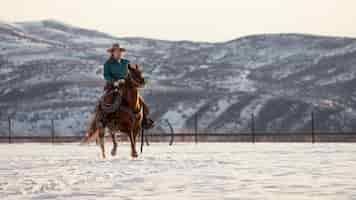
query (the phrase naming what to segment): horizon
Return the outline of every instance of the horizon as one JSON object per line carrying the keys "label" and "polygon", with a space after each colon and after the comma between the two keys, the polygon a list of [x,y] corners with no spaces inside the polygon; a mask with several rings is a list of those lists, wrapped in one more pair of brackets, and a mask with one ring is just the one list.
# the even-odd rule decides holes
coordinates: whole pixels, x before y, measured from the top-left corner
{"label": "horizon", "polygon": [[[356,6],[356,2],[348,1],[341,3],[335,0],[324,1],[320,0],[313,1],[301,0],[297,2],[277,0],[270,0],[266,2],[261,2],[254,0],[250,2],[229,0],[222,2],[213,1],[209,2],[198,1],[190,2],[186,0],[170,2],[159,0],[152,2],[147,2],[107,0],[105,4],[98,2],[89,2],[82,0],[72,2],[68,0],[58,1],[37,0],[29,2],[24,0],[6,0],[0,9],[0,19],[9,22],[19,22],[36,21],[51,19],[82,28],[96,30],[118,37],[137,37],[173,41],[187,41],[215,43],[228,41],[251,35],[268,34],[301,34],[322,36],[356,38],[356,28],[352,25],[356,18],[356,14],[352,8]],[[130,16],[126,18],[117,16]],[[111,14],[118,11],[117,15]]]}
{"label": "horizon", "polygon": [[223,43],[237,40],[249,37],[269,35],[271,36],[274,35],[278,35],[283,36],[290,35],[316,37],[336,38],[345,39],[356,39],[356,37],[343,36],[335,35],[311,34],[313,33],[292,32],[270,33],[263,33],[244,35],[227,40],[221,41],[201,41],[197,40],[177,39],[164,39],[156,38],[141,36],[128,36],[120,37],[116,35],[109,33],[103,31],[98,29],[93,28],[89,28],[83,27],[79,25],[70,24],[70,23],[56,19],[47,18],[49,19],[35,20],[15,21],[9,22],[11,21],[0,21],[1,24],[1,22],[9,24],[19,24],[24,23],[22,24],[31,23],[35,23],[47,21],[51,21],[73,27],[87,30],[92,31],[97,31],[101,33],[107,34],[110,36],[118,38],[139,38],[151,40],[158,40],[172,42],[184,42],[205,43]]}

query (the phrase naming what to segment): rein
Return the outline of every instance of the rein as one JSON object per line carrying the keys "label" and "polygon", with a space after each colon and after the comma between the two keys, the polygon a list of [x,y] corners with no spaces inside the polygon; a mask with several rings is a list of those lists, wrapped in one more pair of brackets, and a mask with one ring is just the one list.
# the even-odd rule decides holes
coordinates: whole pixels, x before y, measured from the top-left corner
{"label": "rein", "polygon": [[[120,104],[119,109],[121,111],[123,111],[129,114],[134,121],[135,123],[138,114],[142,111],[143,107],[140,103],[138,109],[132,108],[131,108],[128,106],[127,106]],[[132,82],[136,85],[141,85],[136,81],[138,80],[135,80],[134,76],[131,75],[131,71],[128,75],[128,81],[130,81],[131,81],[131,84],[128,82],[127,81],[126,90],[128,90],[133,88],[137,88],[136,87],[132,85]],[[135,105],[137,105],[137,101],[139,101],[138,96],[138,94],[137,93],[136,101]],[[128,92],[129,91],[125,92],[128,93]]]}
{"label": "rein", "polygon": [[[137,79],[135,76],[131,75],[131,71],[128,75],[128,80],[132,83],[128,86],[132,88],[137,87],[140,85],[140,81],[138,80]],[[133,86],[134,85],[136,86]]]}

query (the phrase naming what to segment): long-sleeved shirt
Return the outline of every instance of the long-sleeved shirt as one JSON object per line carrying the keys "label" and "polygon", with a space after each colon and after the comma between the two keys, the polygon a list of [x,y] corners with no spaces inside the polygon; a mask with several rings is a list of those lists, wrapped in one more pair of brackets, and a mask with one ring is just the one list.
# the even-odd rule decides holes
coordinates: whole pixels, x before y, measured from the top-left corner
{"label": "long-sleeved shirt", "polygon": [[123,59],[117,60],[113,59],[109,59],[104,65],[104,78],[107,82],[111,83],[116,80],[120,79],[124,79],[127,77],[128,71],[128,65],[130,62],[129,60]]}

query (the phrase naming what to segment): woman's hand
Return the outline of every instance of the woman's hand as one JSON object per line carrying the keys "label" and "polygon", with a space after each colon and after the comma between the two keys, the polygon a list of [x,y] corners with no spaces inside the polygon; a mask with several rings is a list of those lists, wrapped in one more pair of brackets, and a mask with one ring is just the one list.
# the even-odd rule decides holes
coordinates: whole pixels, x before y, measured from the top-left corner
{"label": "woman's hand", "polygon": [[116,81],[114,81],[113,85],[115,86],[113,87],[118,87],[119,85],[124,83],[126,81],[124,79],[120,79]]}

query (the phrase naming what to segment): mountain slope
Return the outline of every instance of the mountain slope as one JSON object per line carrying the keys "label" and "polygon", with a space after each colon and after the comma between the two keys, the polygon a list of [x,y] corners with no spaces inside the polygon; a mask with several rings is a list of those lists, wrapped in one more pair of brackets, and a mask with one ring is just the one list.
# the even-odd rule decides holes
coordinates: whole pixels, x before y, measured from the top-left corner
{"label": "mountain slope", "polygon": [[249,132],[251,114],[256,115],[256,131],[301,131],[310,129],[310,113],[314,110],[317,130],[342,131],[356,130],[355,102],[356,40],[351,38],[340,38],[293,34],[255,35],[221,43],[203,43],[184,41],[168,41],[139,38],[120,38],[96,31],[79,28],[51,20],[44,21],[9,24],[0,22],[0,109],[2,130],[6,130],[8,115],[14,119],[14,132],[24,134],[48,134],[50,130],[50,119],[55,119],[56,132],[63,135],[82,134],[88,120],[93,111],[95,103],[102,91],[102,65],[108,57],[106,50],[112,43],[117,42],[128,50],[128,59],[143,66],[145,74],[149,81],[148,87],[141,92],[151,106],[154,119],[168,119],[176,130],[183,131],[194,127],[195,115],[199,121],[199,128],[213,132]]}

